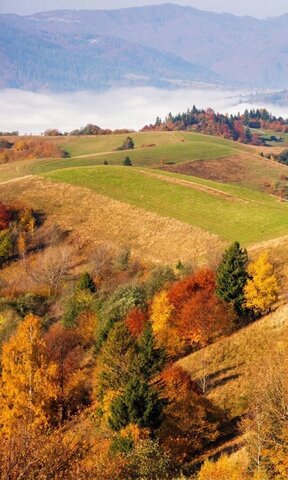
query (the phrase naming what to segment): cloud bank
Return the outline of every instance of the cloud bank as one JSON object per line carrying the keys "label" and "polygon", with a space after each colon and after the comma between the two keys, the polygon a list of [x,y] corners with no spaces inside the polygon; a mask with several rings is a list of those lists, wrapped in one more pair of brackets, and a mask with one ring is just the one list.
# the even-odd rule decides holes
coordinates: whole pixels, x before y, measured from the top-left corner
{"label": "cloud bank", "polygon": [[[185,111],[195,105],[199,108],[212,108],[216,111],[223,113],[236,113],[250,107],[250,104],[239,104],[241,92],[207,88],[200,88],[173,90],[161,90],[154,88],[123,88],[102,93],[88,92],[82,92],[62,94],[37,93],[26,91],[11,89],[0,90],[0,131],[18,130],[22,134],[38,134],[49,128],[57,128],[62,131],[70,131],[90,123],[95,124],[103,128],[128,128],[137,130],[148,124],[153,123],[158,115],[163,118],[170,112],[175,113]],[[288,117],[288,109],[266,105],[259,105],[261,108],[265,106],[275,114]]]}

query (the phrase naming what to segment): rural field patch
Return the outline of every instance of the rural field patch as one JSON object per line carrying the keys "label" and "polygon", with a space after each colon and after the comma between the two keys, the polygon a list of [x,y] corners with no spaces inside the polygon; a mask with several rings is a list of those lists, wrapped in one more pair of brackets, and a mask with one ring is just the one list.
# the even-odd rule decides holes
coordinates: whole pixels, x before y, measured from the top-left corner
{"label": "rural field patch", "polygon": [[260,192],[250,190],[237,186],[221,184],[201,179],[200,184],[231,194],[228,199],[225,195],[215,195],[215,193],[201,190],[192,186],[192,180],[197,184],[197,178],[179,175],[179,178],[190,179],[191,185],[176,184],[163,178],[156,178],[142,171],[128,167],[103,167],[74,168],[56,171],[44,174],[49,178],[58,182],[86,187],[100,194],[156,213],[164,217],[173,218],[208,231],[219,236],[223,239],[229,241],[239,240],[246,245],[252,244],[288,233],[288,206],[277,199],[268,196]]}

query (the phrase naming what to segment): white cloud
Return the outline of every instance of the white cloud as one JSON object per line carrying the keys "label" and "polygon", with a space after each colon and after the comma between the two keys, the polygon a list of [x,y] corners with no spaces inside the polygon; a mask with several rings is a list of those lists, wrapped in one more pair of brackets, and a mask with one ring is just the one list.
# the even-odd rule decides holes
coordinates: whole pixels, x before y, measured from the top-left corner
{"label": "white cloud", "polygon": [[[172,90],[161,90],[154,88],[121,88],[102,93],[88,92],[80,92],[63,94],[37,93],[12,89],[0,90],[0,131],[17,130],[21,133],[40,133],[49,128],[57,128],[63,131],[68,131],[91,123],[96,124],[103,128],[124,128],[139,129],[146,124],[153,123],[158,115],[163,118],[170,112],[175,113],[185,111],[194,104],[199,108],[206,108],[210,107],[219,112],[224,113],[236,112],[250,106],[246,104],[239,104],[240,92],[208,88],[201,88]],[[267,106],[274,113],[288,117],[288,109],[277,107]]]}

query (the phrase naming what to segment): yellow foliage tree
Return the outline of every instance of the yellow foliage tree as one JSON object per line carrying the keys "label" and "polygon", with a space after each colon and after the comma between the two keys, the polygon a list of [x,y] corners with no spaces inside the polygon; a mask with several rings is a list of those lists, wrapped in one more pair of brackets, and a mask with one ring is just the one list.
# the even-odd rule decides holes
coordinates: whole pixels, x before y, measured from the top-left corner
{"label": "yellow foliage tree", "polygon": [[273,271],[273,265],[270,263],[267,252],[263,252],[257,259],[248,266],[248,270],[249,278],[244,289],[245,301],[246,307],[252,310],[257,314],[263,315],[268,313],[278,297],[279,287],[277,279]]}
{"label": "yellow foliage tree", "polygon": [[19,255],[24,259],[25,258],[26,248],[26,243],[25,236],[21,233],[18,238],[17,245]]}
{"label": "yellow foliage tree", "polygon": [[97,317],[94,312],[86,311],[82,311],[79,315],[76,321],[75,331],[81,339],[84,345],[88,345],[92,344],[95,337],[95,332],[97,327],[98,321]]}
{"label": "yellow foliage tree", "polygon": [[151,318],[153,331],[156,335],[168,326],[168,323],[174,308],[172,304],[169,302],[167,293],[166,291],[162,291],[156,295],[152,303],[151,308]]}
{"label": "yellow foliage tree", "polygon": [[201,469],[197,477],[197,480],[250,480],[247,473],[248,467],[248,463],[246,458],[241,458],[241,454],[237,456],[231,456],[223,455],[219,460],[215,461],[206,460]]}
{"label": "yellow foliage tree", "polygon": [[173,325],[173,315],[174,307],[169,301],[168,296],[166,291],[162,291],[155,295],[155,296],[151,306],[151,312],[150,319],[152,323],[152,328],[158,343],[160,346],[165,348],[168,353],[173,356],[178,353],[182,349],[183,345],[183,341],[178,334],[177,329],[175,325]]}
{"label": "yellow foliage tree", "polygon": [[3,348],[2,359],[2,371],[0,405],[0,422],[5,430],[9,432],[13,428],[13,424],[20,419],[25,422],[32,429],[47,425],[49,417],[49,406],[52,399],[56,398],[56,389],[54,381],[56,370],[56,365],[49,362],[46,355],[45,348],[45,344],[41,336],[41,326],[40,319],[30,313],[23,321],[18,328],[17,332]]}

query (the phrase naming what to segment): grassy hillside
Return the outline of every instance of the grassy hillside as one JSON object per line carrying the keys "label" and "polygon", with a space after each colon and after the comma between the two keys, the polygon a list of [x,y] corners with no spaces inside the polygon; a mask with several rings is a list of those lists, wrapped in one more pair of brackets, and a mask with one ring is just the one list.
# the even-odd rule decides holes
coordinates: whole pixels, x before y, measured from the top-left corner
{"label": "grassy hillside", "polygon": [[129,246],[134,254],[144,262],[156,264],[167,264],[176,265],[180,258],[183,262],[190,262],[194,265],[208,264],[220,256],[225,244],[218,237],[191,225],[185,224],[171,218],[165,218],[156,214],[99,194],[89,189],[62,183],[53,182],[43,178],[30,176],[1,185],[1,197],[10,203],[18,199],[30,206],[35,205],[39,211],[45,211],[49,224],[57,223],[66,231],[73,232],[76,238],[85,239],[92,245],[101,242],[116,249]]}
{"label": "grassy hillside", "polygon": [[191,374],[193,379],[199,381],[205,374],[208,384],[208,396],[221,408],[229,410],[233,416],[237,417],[245,412],[254,374],[258,364],[275,348],[282,349],[284,338],[287,338],[288,330],[287,316],[288,308],[286,304],[275,312],[239,331],[230,337],[221,340],[212,345],[181,360],[179,364]]}
{"label": "grassy hillside", "polygon": [[251,151],[248,147],[220,138],[205,135],[183,132],[150,132],[146,133],[135,133],[131,134],[135,144],[135,150],[115,152],[123,143],[128,134],[101,136],[73,137],[47,137],[47,141],[54,142],[69,153],[72,158],[64,159],[31,159],[11,164],[0,165],[0,178],[4,181],[28,174],[40,174],[46,171],[79,166],[102,165],[105,160],[112,165],[121,165],[126,155],[130,157],[135,166],[153,167],[162,165],[166,163],[175,164],[202,159],[207,159],[225,157]]}
{"label": "grassy hillside", "polygon": [[198,160],[175,165],[167,165],[160,168],[171,172],[194,176],[225,183],[230,183],[240,185],[246,187],[263,191],[268,191],[271,186],[278,181],[284,182],[288,172],[287,166],[270,160],[264,159],[257,153],[246,152],[226,157]]}
{"label": "grassy hillside", "polygon": [[245,244],[255,243],[267,239],[283,235],[288,232],[288,212],[286,204],[282,204],[276,199],[261,193],[252,191],[239,187],[214,183],[190,177],[176,178],[169,176],[159,175],[146,171],[125,167],[92,167],[68,169],[51,172],[45,176],[56,181],[89,188],[100,194],[137,206],[165,217],[173,218],[198,227],[220,236],[221,238],[232,241],[237,239]]}
{"label": "grassy hillside", "polygon": [[[143,162],[146,157],[149,158],[149,154],[147,150],[153,149],[154,162],[160,161],[162,156],[168,155],[176,163],[183,161],[182,156],[188,155],[190,159],[197,158],[215,158],[221,156],[230,155],[234,152],[238,151],[242,151],[249,148],[224,139],[200,134],[181,132],[141,132],[130,134],[135,143],[135,151],[130,153],[135,154],[135,161]],[[71,157],[75,157],[85,155],[104,152],[110,152],[121,146],[128,134],[120,134],[115,135],[88,137],[68,137],[64,138],[60,145],[70,153]],[[145,153],[138,153],[140,149],[145,151]]]}

